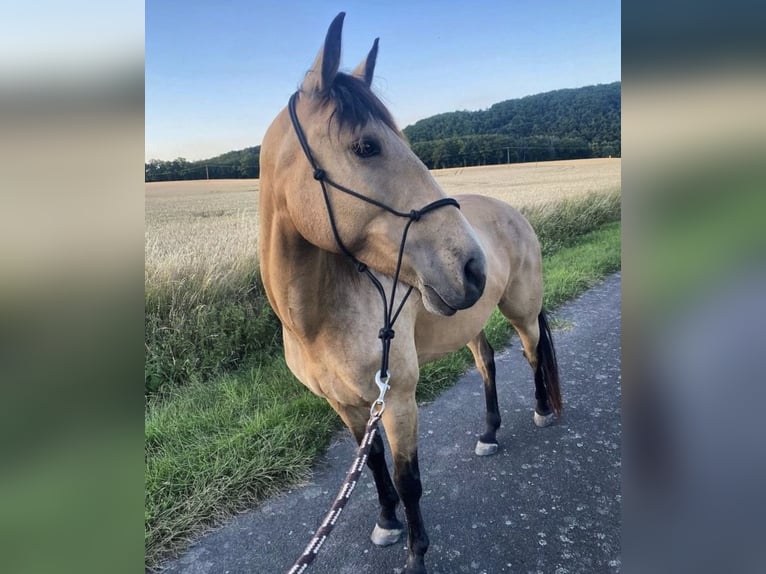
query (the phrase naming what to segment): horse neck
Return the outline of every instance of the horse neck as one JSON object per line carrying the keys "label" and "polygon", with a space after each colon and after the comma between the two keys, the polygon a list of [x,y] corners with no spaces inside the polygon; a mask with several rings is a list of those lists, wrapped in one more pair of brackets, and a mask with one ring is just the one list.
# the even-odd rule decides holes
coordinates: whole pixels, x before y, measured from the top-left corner
{"label": "horse neck", "polygon": [[261,204],[261,271],[265,288],[273,308],[285,327],[302,336],[310,339],[317,335],[331,320],[332,310],[343,304],[349,295],[348,291],[360,282],[351,263],[343,256],[325,251],[308,242],[298,231],[285,210],[277,210],[274,197],[263,197]]}

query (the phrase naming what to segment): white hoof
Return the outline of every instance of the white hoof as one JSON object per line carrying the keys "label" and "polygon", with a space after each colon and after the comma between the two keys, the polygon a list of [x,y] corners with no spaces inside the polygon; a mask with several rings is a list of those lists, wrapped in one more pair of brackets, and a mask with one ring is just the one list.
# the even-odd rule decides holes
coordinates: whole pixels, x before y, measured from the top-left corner
{"label": "white hoof", "polygon": [[534,422],[537,427],[547,427],[555,422],[555,414],[552,412],[545,416],[538,414],[535,410],[534,415]]}
{"label": "white hoof", "polygon": [[488,456],[493,455],[497,452],[498,448],[498,444],[494,443],[484,443],[478,440],[475,449],[475,454],[479,456]]}
{"label": "white hoof", "polygon": [[382,528],[376,524],[370,538],[373,543],[378,546],[386,546],[394,544],[400,540],[403,530],[401,529],[386,529]]}

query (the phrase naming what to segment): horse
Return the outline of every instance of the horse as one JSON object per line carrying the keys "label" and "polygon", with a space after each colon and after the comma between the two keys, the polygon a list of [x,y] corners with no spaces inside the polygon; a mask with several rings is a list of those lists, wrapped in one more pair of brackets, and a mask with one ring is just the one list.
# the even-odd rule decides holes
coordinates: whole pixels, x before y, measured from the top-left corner
{"label": "horse", "polygon": [[[478,195],[446,196],[397,127],[389,111],[371,89],[380,39],[352,73],[339,72],[343,12],[329,26],[322,48],[287,107],[278,114],[264,136],[260,152],[259,253],[262,281],[269,301],[282,326],[285,360],[296,378],[331,405],[359,443],[363,438],[368,417],[381,397],[380,371],[374,381],[382,338],[388,368],[382,374],[387,390],[381,419],[392,454],[394,478],[389,474],[380,433],[375,436],[367,459],[376,487],[380,509],[370,540],[380,547],[398,542],[405,527],[396,514],[401,500],[407,523],[408,551],[404,573],[426,574],[425,557],[429,542],[420,507],[422,491],[418,457],[418,413],[415,395],[420,366],[467,345],[482,376],[486,402],[486,426],[475,447],[476,456],[493,455],[498,449],[496,434],[501,423],[496,390],[494,352],[482,330],[496,306],[519,334],[525,356],[534,374],[535,392],[534,424],[546,427],[560,416],[562,405],[554,346],[544,310],[541,250],[533,228],[517,210],[502,201]],[[391,291],[391,300],[381,329],[380,295]]]}

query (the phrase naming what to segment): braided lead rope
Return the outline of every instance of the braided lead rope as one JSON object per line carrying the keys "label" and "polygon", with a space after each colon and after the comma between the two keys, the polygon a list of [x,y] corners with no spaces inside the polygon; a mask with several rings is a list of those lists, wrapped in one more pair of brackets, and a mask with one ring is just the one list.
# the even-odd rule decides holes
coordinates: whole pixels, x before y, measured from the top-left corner
{"label": "braided lead rope", "polygon": [[368,421],[365,434],[357,450],[357,454],[331,507],[324,519],[302,554],[295,562],[287,574],[302,574],[315,559],[321,547],[333,529],[341,513],[347,504],[360,476],[365,464],[374,438],[378,430],[378,423],[382,414],[382,410],[372,413]]}

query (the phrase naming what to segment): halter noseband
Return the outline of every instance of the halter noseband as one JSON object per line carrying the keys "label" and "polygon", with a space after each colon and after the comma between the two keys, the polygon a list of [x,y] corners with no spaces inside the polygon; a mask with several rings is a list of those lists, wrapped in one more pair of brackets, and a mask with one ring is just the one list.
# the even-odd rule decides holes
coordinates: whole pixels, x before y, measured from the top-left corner
{"label": "halter noseband", "polygon": [[[384,324],[378,333],[383,345],[380,371],[376,376],[376,383],[381,386],[380,378],[386,379],[382,383],[386,388],[390,375],[388,367],[390,345],[395,333],[392,327],[414,287],[410,286],[395,313],[393,308],[407,235],[411,224],[420,220],[422,216],[429,212],[445,206],[461,207],[454,198],[441,198],[420,209],[407,212],[401,212],[381,202],[338,184],[328,177],[325,171],[319,167],[314,158],[297,116],[296,103],[300,92],[295,92],[290,98],[288,106],[291,121],[302,149],[313,170],[313,176],[320,184],[323,194],[333,234],[338,247],[354,264],[358,271],[366,274],[378,291],[382,299],[384,311]],[[327,189],[328,184],[342,192],[380,208],[398,217],[407,218],[399,248],[396,268],[389,303],[384,288],[380,282],[364,263],[357,259],[345,245],[341,239]],[[379,398],[381,405],[380,413],[383,407],[383,400]],[[381,398],[385,391],[381,388]]]}

